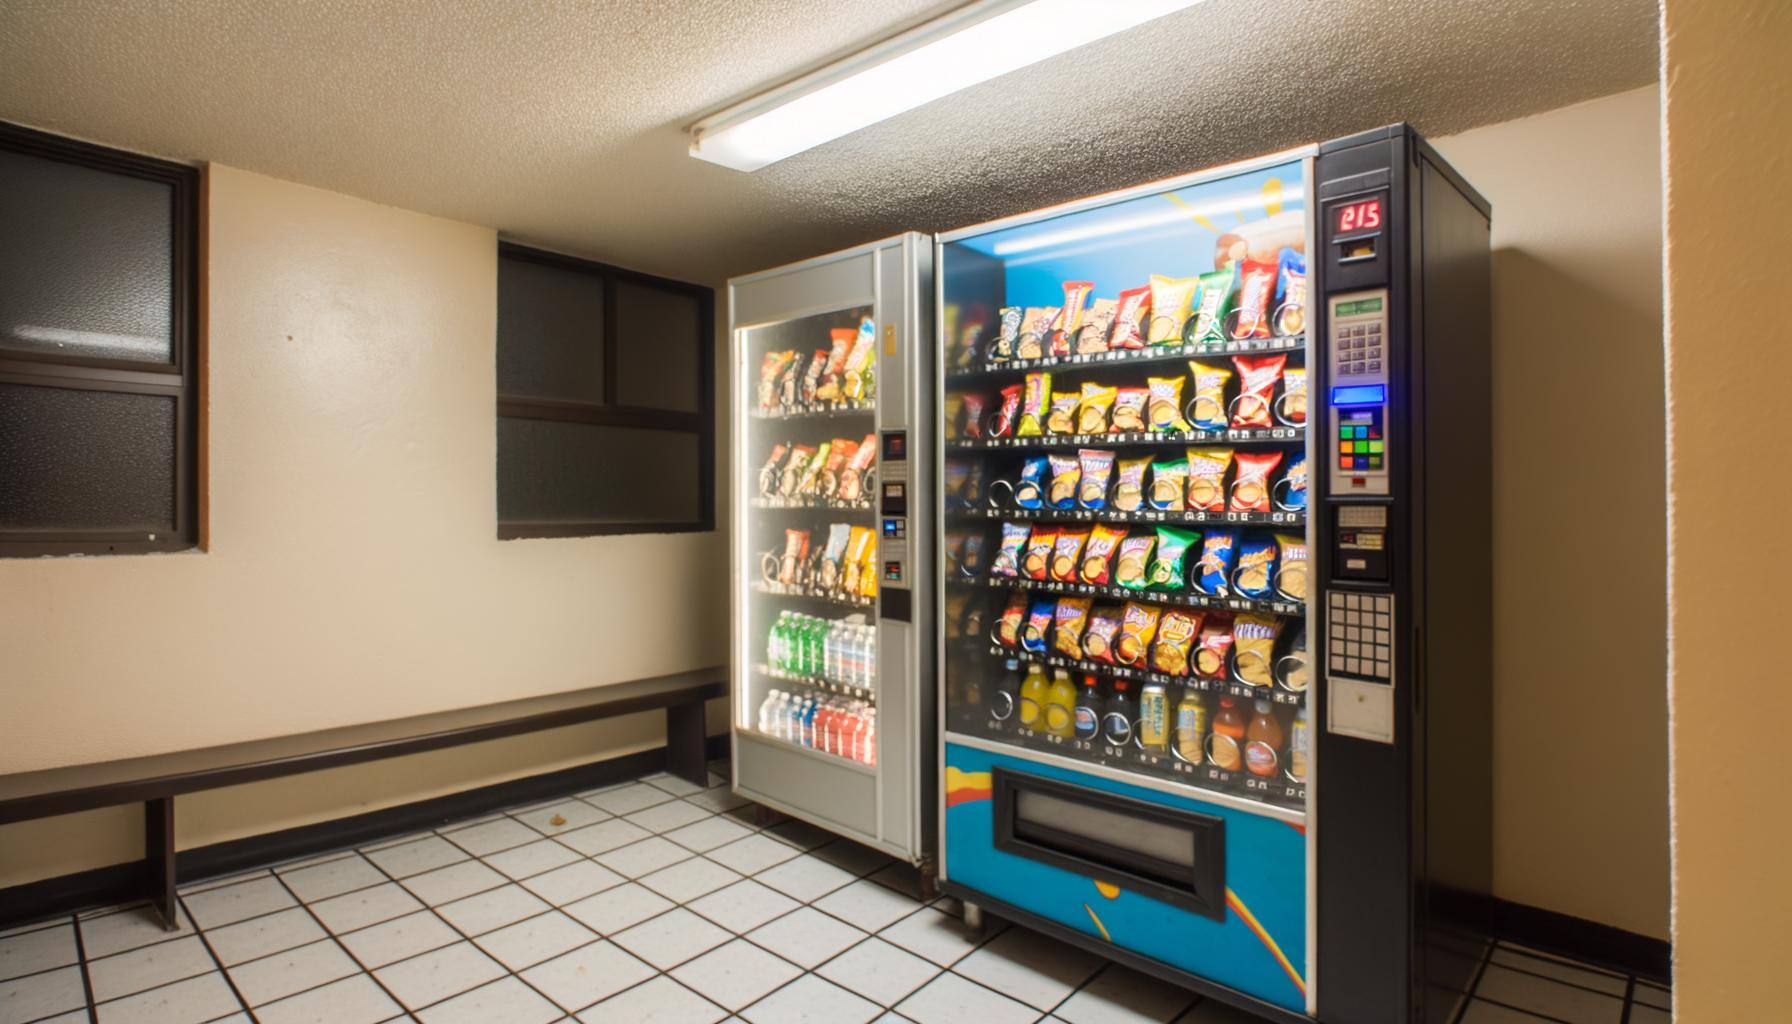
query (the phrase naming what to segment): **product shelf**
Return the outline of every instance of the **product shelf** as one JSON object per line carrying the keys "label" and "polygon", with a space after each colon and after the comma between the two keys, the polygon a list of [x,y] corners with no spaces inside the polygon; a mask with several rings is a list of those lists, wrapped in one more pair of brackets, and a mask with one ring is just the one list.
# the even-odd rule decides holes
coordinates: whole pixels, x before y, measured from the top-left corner
{"label": "product shelf", "polygon": [[973,367],[950,369],[945,376],[948,387],[996,376],[1018,374],[1042,370],[1060,371],[1101,369],[1153,364],[1193,358],[1250,354],[1303,353],[1305,348],[1305,333],[1281,337],[1235,340],[1222,342],[1161,344],[1139,349],[1125,349],[1094,353],[1083,353],[1012,360]]}
{"label": "product shelf", "polygon": [[877,707],[874,689],[829,681],[820,677],[807,676],[784,672],[762,663],[755,665],[755,672],[768,679],[808,688],[834,696],[841,696],[863,701],[872,707]]}
{"label": "product shelf", "polygon": [[822,749],[801,744],[750,727],[736,726],[736,731],[750,736],[753,740],[820,760],[828,764],[843,767],[875,778],[878,773],[878,766],[870,765]]}
{"label": "product shelf", "polygon": [[1305,512],[1247,512],[1159,511],[1150,509],[1127,511],[1112,509],[1094,510],[1081,508],[1065,509],[1033,509],[962,506],[947,509],[948,516],[962,519],[1049,522],[1074,522],[1167,525],[1189,524],[1230,526],[1269,525],[1304,529],[1307,521]]}
{"label": "product shelf", "polygon": [[873,507],[869,498],[856,501],[845,501],[817,496],[801,495],[786,496],[757,496],[749,499],[749,507],[761,510],[811,510],[854,513],[869,513]]}
{"label": "product shelf", "polygon": [[977,579],[948,581],[954,586],[983,587],[999,590],[1023,589],[1033,591],[1165,605],[1176,605],[1297,617],[1305,617],[1305,603],[1280,599],[1266,600],[1235,597],[1213,597],[1190,590],[1177,591],[1135,590],[1115,585],[1106,586],[1033,579],[1026,577],[987,576]]}
{"label": "product shelf", "polygon": [[751,419],[771,421],[848,417],[870,417],[875,409],[874,399],[864,401],[832,403],[811,403],[768,409],[754,409],[749,413]]}
{"label": "product shelf", "polygon": [[756,593],[772,597],[797,599],[824,603],[841,609],[868,610],[875,606],[877,598],[856,594],[845,594],[792,585],[769,584],[762,581],[752,584],[751,589]]}
{"label": "product shelf", "polygon": [[1096,447],[1158,447],[1209,444],[1265,443],[1284,444],[1305,443],[1306,426],[1276,426],[1265,428],[1244,428],[1220,430],[1162,431],[1137,431],[988,438],[961,438],[944,441],[947,453],[981,451],[1020,451]]}

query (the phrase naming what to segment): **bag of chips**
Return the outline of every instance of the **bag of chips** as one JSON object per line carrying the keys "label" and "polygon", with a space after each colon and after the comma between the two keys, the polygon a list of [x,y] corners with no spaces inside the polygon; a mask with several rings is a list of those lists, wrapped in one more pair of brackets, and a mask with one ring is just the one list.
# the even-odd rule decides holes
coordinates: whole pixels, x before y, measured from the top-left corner
{"label": "bag of chips", "polygon": [[1160,432],[1185,432],[1189,430],[1189,426],[1182,416],[1182,395],[1185,378],[1179,376],[1172,378],[1148,377],[1147,421],[1150,430]]}
{"label": "bag of chips", "polygon": [[1274,537],[1260,536],[1246,536],[1239,544],[1235,570],[1232,577],[1233,591],[1237,596],[1254,599],[1266,599],[1271,595],[1278,551]]}
{"label": "bag of chips", "polygon": [[1203,548],[1195,568],[1194,588],[1201,594],[1211,597],[1227,597],[1230,592],[1230,580],[1237,542],[1237,531],[1230,529],[1214,529],[1206,532],[1203,539]]}
{"label": "bag of chips", "polygon": [[1279,262],[1280,275],[1276,297],[1277,307],[1272,319],[1274,332],[1279,336],[1289,336],[1299,334],[1304,330],[1305,310],[1307,299],[1307,281],[1304,255],[1290,248],[1284,248],[1281,252]]}
{"label": "bag of chips", "polygon": [[814,353],[806,366],[800,386],[799,395],[801,401],[806,404],[813,403],[817,397],[817,392],[829,355],[828,350],[818,349]]}
{"label": "bag of chips", "polygon": [[773,410],[779,403],[778,383],[783,374],[796,355],[794,351],[766,352],[762,360],[757,392],[758,406],[761,410]]}
{"label": "bag of chips", "polygon": [[842,562],[841,589],[848,593],[859,592],[862,582],[861,577],[864,571],[866,553],[872,546],[874,535],[870,528],[859,526],[852,526],[846,551]]}
{"label": "bag of chips", "polygon": [[1239,614],[1233,622],[1233,637],[1235,676],[1241,681],[1255,686],[1268,687],[1273,685],[1272,673],[1275,643],[1280,631],[1281,621],[1276,617],[1251,614]]}
{"label": "bag of chips", "polygon": [[1200,612],[1173,608],[1164,612],[1158,625],[1156,637],[1151,649],[1151,668],[1160,673],[1175,676],[1188,675],[1190,649],[1199,631],[1202,619]]}
{"label": "bag of chips", "polygon": [[1188,468],[1188,506],[1190,510],[1208,512],[1223,511],[1226,504],[1225,478],[1233,457],[1232,450],[1224,448],[1189,448],[1187,452]]}
{"label": "bag of chips", "polygon": [[1148,284],[1119,292],[1113,326],[1108,346],[1112,350],[1131,350],[1142,349],[1145,344],[1145,326],[1151,305],[1151,288]]}
{"label": "bag of chips", "polygon": [[1136,667],[1143,663],[1156,632],[1161,610],[1157,606],[1129,602],[1124,607],[1120,636],[1116,645],[1116,653],[1120,663]]}
{"label": "bag of chips", "polygon": [[1045,356],[1050,327],[1058,312],[1057,307],[1027,307],[1023,315],[1017,349],[1018,358],[1033,359]]}
{"label": "bag of chips", "polygon": [[1307,463],[1305,451],[1296,451],[1291,457],[1287,468],[1274,488],[1274,501],[1278,509],[1287,512],[1301,512],[1307,509]]}
{"label": "bag of chips", "polygon": [[1079,354],[1101,353],[1109,350],[1108,339],[1116,313],[1117,305],[1114,299],[1101,298],[1093,301],[1084,322],[1075,333],[1074,349]]}
{"label": "bag of chips", "polygon": [[1058,582],[1073,583],[1078,582],[1078,571],[1084,548],[1091,531],[1087,526],[1081,529],[1063,528],[1055,540],[1049,572],[1051,579]]}
{"label": "bag of chips", "polygon": [[1094,286],[1090,281],[1063,281],[1064,302],[1050,326],[1050,351],[1052,355],[1065,355],[1071,353],[1072,341],[1082,324],[1085,312],[1085,304]]}
{"label": "bag of chips", "polygon": [[1308,416],[1308,394],[1306,369],[1299,367],[1285,367],[1282,374],[1283,388],[1281,396],[1276,400],[1274,408],[1276,419],[1285,425],[1302,426],[1306,424]]}
{"label": "bag of chips", "polygon": [[1278,268],[1275,263],[1254,261],[1248,258],[1241,263],[1239,291],[1232,337],[1239,340],[1250,338],[1266,338],[1270,336],[1270,318],[1271,306],[1278,277]]}
{"label": "bag of chips", "polygon": [[1081,392],[1052,392],[1050,399],[1045,424],[1046,433],[1054,435],[1067,435],[1075,432],[1081,400]]}
{"label": "bag of chips", "polygon": [[836,402],[841,398],[844,369],[855,334],[853,330],[845,328],[830,329],[831,347],[814,397],[819,401]]}
{"label": "bag of chips", "polygon": [[850,524],[837,523],[830,525],[818,572],[818,583],[824,590],[833,590],[842,582],[845,556],[851,534]]}
{"label": "bag of chips", "polygon": [[1027,608],[1028,595],[1025,591],[1017,590],[1011,592],[1002,612],[997,621],[994,631],[994,639],[1003,646],[1012,648],[1018,645],[1021,639]]}
{"label": "bag of chips", "polygon": [[958,435],[970,439],[976,439],[982,436],[983,423],[986,413],[986,397],[980,394],[969,393],[962,395],[962,424]]}
{"label": "bag of chips", "polygon": [[832,442],[823,442],[809,458],[807,463],[804,467],[795,493],[804,496],[816,495],[821,473],[831,452]]}
{"label": "bag of chips", "polygon": [[1194,429],[1213,431],[1224,430],[1227,426],[1226,391],[1233,374],[1229,369],[1196,361],[1189,361],[1193,385],[1193,394],[1190,405],[1190,422]]}
{"label": "bag of chips", "polygon": [[770,496],[777,490],[780,477],[779,467],[791,449],[789,445],[776,442],[758,474],[758,493],[762,496]]}
{"label": "bag of chips", "polygon": [[787,497],[798,495],[803,474],[816,450],[812,445],[796,445],[791,452],[790,458],[786,461],[779,483],[779,495]]}
{"label": "bag of chips", "polygon": [[1036,654],[1045,654],[1048,637],[1055,620],[1056,600],[1049,596],[1041,596],[1033,599],[1021,635],[1021,644],[1024,650]]}
{"label": "bag of chips", "polygon": [[1044,507],[1046,490],[1050,470],[1048,456],[1041,455],[1029,457],[1024,461],[1021,474],[1013,489],[1013,501],[1017,507],[1030,510]]}
{"label": "bag of chips", "polygon": [[868,434],[857,445],[841,472],[835,495],[841,501],[856,502],[862,498],[866,476],[873,464],[876,456],[875,434]]}
{"label": "bag of chips", "polygon": [[1201,631],[1194,660],[1195,675],[1209,679],[1225,678],[1228,658],[1233,642],[1231,617],[1225,613],[1216,612],[1208,615]]}
{"label": "bag of chips", "polygon": [[1078,457],[1070,454],[1053,452],[1047,456],[1051,480],[1047,494],[1047,506],[1054,509],[1069,509],[1075,506],[1081,470]]}
{"label": "bag of chips", "polygon": [[1002,388],[1000,392],[1000,403],[994,422],[990,427],[989,436],[998,438],[1009,436],[1015,426],[1022,395],[1022,385],[1016,384]]}
{"label": "bag of chips", "polygon": [[1047,524],[1034,524],[1021,563],[1021,571],[1024,576],[1037,581],[1044,581],[1048,579],[1052,553],[1059,533],[1059,527]]}
{"label": "bag of chips", "polygon": [[845,399],[853,401],[868,400],[875,396],[874,372],[873,368],[875,332],[870,319],[862,319],[843,368],[841,392]]}
{"label": "bag of chips", "polygon": [[1118,461],[1118,472],[1111,503],[1115,509],[1127,512],[1137,512],[1145,506],[1145,477],[1151,461],[1148,457]]}
{"label": "bag of chips", "polygon": [[818,491],[821,496],[831,498],[837,496],[842,473],[848,460],[857,453],[857,444],[845,438],[837,438],[828,443],[829,452],[818,477]]}
{"label": "bag of chips", "polygon": [[986,358],[989,363],[1002,363],[1017,358],[1020,327],[1023,310],[1019,307],[1002,307],[999,311],[999,331],[995,342],[991,347]]}
{"label": "bag of chips", "polygon": [[1184,325],[1194,301],[1195,293],[1201,282],[1197,277],[1173,278],[1153,274],[1149,279],[1151,294],[1151,311],[1147,340],[1148,344],[1170,344],[1182,341]]}
{"label": "bag of chips", "polygon": [[1286,360],[1286,354],[1234,356],[1232,360],[1240,375],[1240,393],[1234,404],[1231,425],[1235,428],[1267,427],[1272,425],[1272,402],[1277,383],[1281,376]]}
{"label": "bag of chips", "polygon": [[1148,501],[1151,508],[1161,511],[1184,511],[1188,466],[1184,459],[1170,460],[1154,461],[1151,466],[1151,484]]}
{"label": "bag of chips", "polygon": [[1084,508],[1098,510],[1105,507],[1108,488],[1116,455],[1112,450],[1092,449],[1080,449],[1077,455],[1081,469],[1077,493],[1077,504]]}
{"label": "bag of chips", "polygon": [[1274,537],[1279,549],[1279,565],[1274,578],[1275,593],[1283,599],[1294,602],[1305,602],[1309,592],[1309,551],[1304,537],[1279,534]]}
{"label": "bag of chips", "polygon": [[1114,578],[1119,585],[1128,589],[1143,590],[1149,585],[1148,570],[1156,541],[1156,534],[1149,533],[1141,535],[1125,537],[1119,544],[1115,561]]}
{"label": "bag of chips", "polygon": [[797,406],[800,390],[800,382],[807,360],[799,354],[792,353],[793,359],[786,364],[777,382],[777,405],[789,409]]}
{"label": "bag of chips", "polygon": [[1085,382],[1081,388],[1075,432],[1081,434],[1099,434],[1108,432],[1108,417],[1117,396],[1117,389],[1096,384],[1092,382]]}
{"label": "bag of chips", "polygon": [[981,530],[969,534],[963,539],[958,559],[958,566],[961,573],[967,576],[976,576],[982,572],[984,559],[983,555],[986,538]]}
{"label": "bag of chips", "polygon": [[1019,572],[1021,557],[1031,530],[1028,524],[1004,522],[1001,527],[999,548],[991,567],[991,575],[1015,578]]}
{"label": "bag of chips", "polygon": [[1023,381],[1024,387],[1021,404],[1020,417],[1015,432],[1016,436],[1039,436],[1043,434],[1050,396],[1051,374],[1044,372],[1028,373]]}
{"label": "bag of chips", "polygon": [[1108,524],[1096,524],[1089,533],[1079,570],[1081,582],[1092,585],[1107,586],[1111,578],[1111,563],[1118,546],[1125,536],[1124,529]]}
{"label": "bag of chips", "polygon": [[861,559],[858,594],[865,598],[874,598],[877,594],[879,579],[878,554],[878,545],[876,533],[868,530],[871,536]]}
{"label": "bag of chips", "polygon": [[1230,263],[1207,274],[1200,275],[1200,300],[1196,313],[1195,321],[1190,330],[1191,340],[1203,343],[1223,342],[1225,338],[1224,322],[1228,314],[1235,281],[1235,264]]}
{"label": "bag of chips", "polygon": [[1120,606],[1109,605],[1093,609],[1088,628],[1082,639],[1083,658],[1109,664],[1115,664],[1115,644],[1121,625],[1123,610]]}
{"label": "bag of chips", "polygon": [[1237,468],[1228,507],[1232,512],[1268,512],[1270,505],[1270,476],[1283,458],[1282,451],[1265,451],[1261,452],[1241,452],[1236,456]]}
{"label": "bag of chips", "polygon": [[1139,432],[1145,430],[1147,422],[1146,409],[1149,402],[1149,391],[1145,388],[1122,387],[1117,389],[1111,415],[1111,427],[1114,432]]}
{"label": "bag of chips", "polygon": [[1083,657],[1082,637],[1087,627],[1092,598],[1077,598],[1065,597],[1058,600],[1054,620],[1054,645],[1059,652],[1072,659],[1079,660]]}
{"label": "bag of chips", "polygon": [[1187,584],[1185,558],[1189,547],[1199,541],[1201,536],[1198,532],[1160,525],[1156,530],[1156,553],[1147,570],[1147,577],[1153,590],[1182,590]]}

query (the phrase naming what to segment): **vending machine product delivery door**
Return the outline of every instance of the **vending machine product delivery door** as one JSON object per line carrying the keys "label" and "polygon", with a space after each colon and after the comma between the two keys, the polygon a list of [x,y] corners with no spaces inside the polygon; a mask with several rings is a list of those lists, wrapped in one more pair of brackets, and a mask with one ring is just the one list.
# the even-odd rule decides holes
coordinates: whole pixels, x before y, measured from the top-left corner
{"label": "vending machine product delivery door", "polygon": [[930,869],[934,835],[935,713],[932,479],[933,382],[932,245],[929,237],[911,234],[732,280],[728,288],[733,382],[731,583],[732,595],[732,752],[734,789],[754,801]]}
{"label": "vending machine product delivery door", "polygon": [[940,335],[941,882],[976,917],[989,911],[1276,1020],[1344,1023],[1443,1020],[1467,988],[1474,957],[1458,958],[1436,919],[1449,894],[1488,890],[1487,673],[1488,336],[1487,205],[1412,132],[1397,126],[940,235],[937,264]]}

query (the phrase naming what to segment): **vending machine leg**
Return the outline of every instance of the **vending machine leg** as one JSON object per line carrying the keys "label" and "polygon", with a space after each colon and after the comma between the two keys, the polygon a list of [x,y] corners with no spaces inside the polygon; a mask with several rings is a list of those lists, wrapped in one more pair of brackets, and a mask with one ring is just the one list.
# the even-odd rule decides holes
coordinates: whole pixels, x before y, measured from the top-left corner
{"label": "vending machine leg", "polygon": [[984,934],[985,924],[983,912],[979,906],[967,902],[963,904],[963,919],[968,940],[975,942],[982,940]]}
{"label": "vending machine leg", "polygon": [[925,870],[920,873],[919,880],[919,896],[923,902],[931,902],[939,897],[937,872],[931,870]]}

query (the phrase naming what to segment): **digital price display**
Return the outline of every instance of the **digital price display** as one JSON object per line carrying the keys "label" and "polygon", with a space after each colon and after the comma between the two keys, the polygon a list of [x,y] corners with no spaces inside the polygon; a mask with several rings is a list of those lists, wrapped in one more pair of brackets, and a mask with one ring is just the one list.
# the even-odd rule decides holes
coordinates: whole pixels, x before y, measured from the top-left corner
{"label": "digital price display", "polygon": [[1335,208],[1334,235],[1356,232],[1378,230],[1383,226],[1382,197],[1376,196],[1371,198],[1342,205]]}

